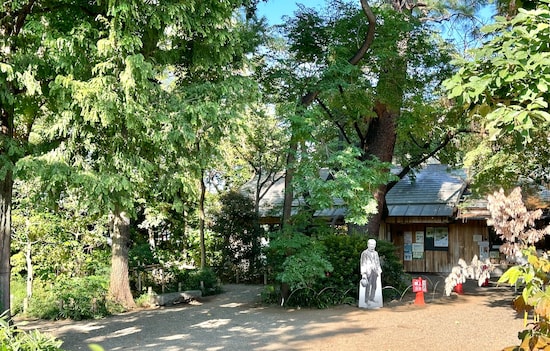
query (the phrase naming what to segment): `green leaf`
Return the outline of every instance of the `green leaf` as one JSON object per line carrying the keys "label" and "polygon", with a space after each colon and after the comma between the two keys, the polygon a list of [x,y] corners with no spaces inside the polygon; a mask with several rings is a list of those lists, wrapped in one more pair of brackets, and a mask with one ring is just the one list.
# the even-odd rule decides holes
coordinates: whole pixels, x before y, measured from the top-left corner
{"label": "green leaf", "polygon": [[92,351],[104,351],[104,348],[101,346],[97,344],[88,344],[89,349]]}

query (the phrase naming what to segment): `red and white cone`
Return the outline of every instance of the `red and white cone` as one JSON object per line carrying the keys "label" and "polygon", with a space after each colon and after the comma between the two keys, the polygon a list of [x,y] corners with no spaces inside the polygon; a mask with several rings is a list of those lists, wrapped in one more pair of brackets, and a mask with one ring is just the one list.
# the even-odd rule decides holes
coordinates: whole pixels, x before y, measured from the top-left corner
{"label": "red and white cone", "polygon": [[416,292],[416,296],[414,302],[415,305],[425,305],[424,296],[424,295],[423,291],[418,291],[420,292]]}
{"label": "red and white cone", "polygon": [[454,288],[454,290],[457,294],[461,295],[464,294],[463,288],[463,284],[462,283],[458,283]]}

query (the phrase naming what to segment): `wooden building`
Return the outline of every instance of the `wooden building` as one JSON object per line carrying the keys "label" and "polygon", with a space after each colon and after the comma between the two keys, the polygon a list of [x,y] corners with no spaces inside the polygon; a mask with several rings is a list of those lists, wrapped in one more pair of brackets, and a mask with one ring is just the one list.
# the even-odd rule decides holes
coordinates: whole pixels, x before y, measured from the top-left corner
{"label": "wooden building", "polygon": [[439,164],[429,164],[413,175],[409,175],[400,180],[386,195],[388,214],[381,228],[380,237],[395,243],[406,272],[427,272],[434,273],[449,272],[461,257],[468,262],[475,256],[488,259],[491,255],[495,261],[499,261],[498,243],[493,241],[486,223],[488,213],[484,203],[476,207],[477,212],[469,211],[467,216],[459,210],[467,185],[465,173],[461,170],[451,170],[448,166]]}
{"label": "wooden building", "polygon": [[[492,263],[500,263],[505,260],[498,251],[500,242],[485,222],[489,215],[484,200],[470,201],[466,205],[467,182],[464,170],[455,170],[440,164],[428,164],[422,169],[401,179],[386,195],[388,214],[381,224],[379,238],[395,243],[399,255],[407,272],[439,273],[449,273],[461,258],[469,263],[476,254],[478,258],[491,258]],[[262,223],[275,229],[279,226],[284,190],[284,178],[279,177],[271,186],[259,205]],[[316,217],[325,219],[327,224],[346,226],[344,204],[335,200],[335,206],[330,209],[315,212]],[[251,180],[242,191],[252,196],[255,182]],[[296,213],[303,200],[296,198],[293,202],[293,213]],[[320,171],[320,177],[326,179],[326,172]]]}

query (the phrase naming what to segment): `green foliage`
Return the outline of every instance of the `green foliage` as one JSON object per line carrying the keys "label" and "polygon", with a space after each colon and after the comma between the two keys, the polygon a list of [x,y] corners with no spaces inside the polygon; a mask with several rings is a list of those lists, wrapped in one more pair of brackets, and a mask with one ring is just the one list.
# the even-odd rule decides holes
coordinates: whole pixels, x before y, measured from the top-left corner
{"label": "green foliage", "polygon": [[[316,239],[296,233],[283,238],[279,237],[271,241],[267,253],[268,263],[275,273],[276,281],[280,284],[284,282],[290,285],[290,295],[284,303],[290,306],[297,306],[325,308],[332,305],[347,303],[355,304],[358,294],[358,283],[360,279],[359,265],[361,252],[366,249],[369,236],[329,234]],[[395,247],[389,242],[377,240],[377,249],[380,256],[383,273],[382,278],[382,286],[391,286],[396,289],[384,289],[385,298],[393,298],[393,292],[405,289],[409,284],[410,279],[403,271],[402,264],[397,256]],[[280,292],[274,287],[269,287],[263,294],[264,301],[271,302],[277,301],[276,294]]]}
{"label": "green foliage", "polygon": [[16,328],[7,321],[2,314],[0,317],[0,351],[62,351],[61,346],[63,342],[36,330],[29,331],[25,331]]}
{"label": "green foliage", "polygon": [[547,131],[550,125],[550,110],[548,104],[550,100],[550,67],[547,63],[550,58],[550,10],[548,1],[540,1],[536,9],[528,10],[520,9],[517,15],[510,20],[503,17],[497,17],[494,24],[487,26],[482,30],[487,34],[485,44],[471,51],[471,60],[465,59],[456,60],[455,64],[460,68],[455,75],[444,83],[450,98],[455,98],[460,106],[469,114],[471,123],[480,132],[479,139],[473,146],[466,161],[473,171],[481,186],[506,185],[526,176],[537,181],[547,180],[548,174],[548,166],[537,161],[548,156]]}
{"label": "green foliage", "polygon": [[[311,212],[335,207],[345,203],[346,211],[346,222],[358,224],[366,224],[369,216],[377,211],[377,202],[373,194],[378,187],[395,179],[388,171],[390,164],[374,160],[361,160],[361,150],[350,146],[331,155],[327,158],[320,159],[314,158],[309,155],[303,155],[303,159],[309,158],[309,162],[302,162],[297,171],[295,184],[296,192],[304,195],[304,200],[307,204],[306,209]],[[323,170],[330,179],[320,176],[319,168]]]}
{"label": "green foliage", "polygon": [[513,304],[516,311],[523,313],[524,317],[525,326],[527,326],[527,317],[529,313],[533,312],[533,320],[530,326],[518,334],[521,344],[517,347],[512,347],[505,349],[510,351],[517,350],[540,350],[550,347],[550,288],[548,285],[550,282],[550,261],[547,256],[539,255],[534,247],[527,247],[522,252],[524,256],[527,260],[528,264],[514,266],[509,269],[500,277],[498,282],[509,284],[515,286],[523,286],[522,293],[514,299]]}
{"label": "green foliage", "polygon": [[276,279],[283,283],[289,284],[291,290],[310,287],[315,284],[319,280],[325,279],[327,274],[333,270],[332,266],[322,255],[319,249],[311,248],[305,248],[288,257],[283,264],[282,271],[276,277]]}
{"label": "green foliage", "polygon": [[[358,294],[358,283],[360,279],[360,258],[361,254],[367,247],[367,242],[370,237],[359,235],[333,235],[323,238],[322,242],[326,248],[327,258],[331,263],[334,269],[327,281],[327,286],[334,287],[341,290],[349,290],[349,297],[357,298]],[[382,274],[382,283],[383,287],[390,286],[396,289],[383,290],[384,297],[390,299],[395,297],[392,294],[396,291],[403,291],[410,283],[410,279],[403,271],[403,267],[397,255],[395,246],[390,242],[378,240],[376,249],[379,254],[381,262]]]}
{"label": "green foliage", "polygon": [[60,277],[53,282],[35,282],[36,288],[30,303],[29,308],[28,315],[34,317],[45,319],[68,319],[79,320],[104,317],[112,313],[122,311],[121,307],[115,304],[108,299],[108,277],[90,276],[82,278],[74,278]]}
{"label": "green foliage", "polygon": [[[441,81],[451,72],[449,62],[452,49],[423,21],[416,17],[417,12],[396,10],[384,2],[376,2],[372,9],[377,19],[375,37],[364,58],[355,63],[351,62],[367,36],[369,28],[368,20],[359,3],[332,1],[323,12],[301,6],[293,19],[289,17],[282,28],[289,45],[283,54],[275,53],[276,61],[266,69],[267,86],[278,93],[275,97],[280,99],[278,112],[290,127],[296,162],[288,166],[296,170],[292,180],[293,191],[304,199],[304,210],[312,213],[317,210],[333,208],[336,198],[348,210],[346,221],[365,225],[369,216],[377,212],[378,204],[372,193],[382,185],[393,180],[389,164],[380,161],[392,161],[392,155],[403,155],[402,160],[417,162],[445,142],[448,135],[441,125],[447,109],[435,101]],[[381,117],[384,109],[395,112],[390,118],[398,122],[402,111],[409,111],[408,131],[399,132],[400,152],[393,153],[395,132],[392,127],[380,127],[377,117]],[[291,102],[298,100],[302,97],[316,97],[312,100],[302,99],[303,106],[289,106]],[[332,181],[319,178],[319,171],[326,169]],[[417,140],[427,147],[410,147]],[[435,104],[429,114],[422,113]],[[409,133],[413,125],[415,134]],[[377,136],[385,142],[375,141]],[[432,10],[429,4],[424,11]]]}
{"label": "green foliage", "polygon": [[52,278],[60,274],[68,276],[100,275],[105,273],[110,263],[110,258],[106,252],[106,239],[103,234],[102,220],[82,215],[76,215],[66,208],[55,212],[33,207],[32,204],[21,203],[18,201],[12,215],[13,231],[12,249],[20,251],[14,255],[13,270],[23,275],[27,272],[25,253],[30,253],[34,275],[43,279]]}
{"label": "green foliage", "polygon": [[26,299],[26,282],[24,278],[18,274],[12,274],[10,282],[11,286],[11,308],[12,316],[23,312],[24,302],[25,297]]}
{"label": "green foliage", "polygon": [[278,233],[273,236],[266,250],[267,263],[269,268],[274,272],[275,281],[279,284],[284,284],[288,286],[291,292],[296,290],[305,289],[309,289],[325,279],[327,274],[333,270],[332,266],[324,257],[324,248],[318,240],[297,232],[286,229],[283,233]]}
{"label": "green foliage", "polygon": [[213,214],[212,218],[213,222],[212,229],[216,234],[219,239],[217,249],[221,250],[222,258],[220,274],[224,279],[235,280],[237,274],[239,280],[246,281],[258,281],[262,268],[262,263],[260,259],[260,255],[261,251],[260,242],[263,232],[258,223],[258,216],[255,210],[254,202],[248,197],[236,192],[228,192],[220,197],[221,208]]}
{"label": "green foliage", "polygon": [[221,287],[218,282],[218,278],[216,274],[212,269],[209,268],[199,269],[200,270],[191,271],[187,278],[184,282],[185,289],[194,290],[202,290],[204,296],[209,295],[217,294],[221,292]]}
{"label": "green foliage", "polygon": [[159,260],[156,253],[151,250],[149,243],[142,243],[132,246],[129,251],[129,266],[138,268],[143,265],[149,265],[158,264]]}

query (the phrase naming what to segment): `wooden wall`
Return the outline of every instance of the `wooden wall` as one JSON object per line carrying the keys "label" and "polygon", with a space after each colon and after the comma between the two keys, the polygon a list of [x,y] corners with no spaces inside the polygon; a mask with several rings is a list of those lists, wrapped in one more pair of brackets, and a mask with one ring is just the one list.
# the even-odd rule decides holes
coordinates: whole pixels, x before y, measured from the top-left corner
{"label": "wooden wall", "polygon": [[[420,218],[410,219],[405,223],[387,223],[385,227],[385,237],[390,239],[396,246],[398,255],[403,263],[405,271],[410,272],[441,273],[445,273],[450,272],[453,266],[457,265],[460,258],[464,259],[469,263],[475,255],[479,255],[479,247],[478,243],[475,239],[488,240],[488,229],[485,220],[480,220],[456,221],[452,223],[445,223],[442,219],[426,222],[426,219]],[[413,233],[413,243],[416,243],[416,232],[424,232],[424,240],[426,240],[426,227],[448,227],[448,246],[446,250],[440,248],[434,249],[429,249],[425,246],[423,257],[405,261],[404,258],[404,233],[409,232]]]}

